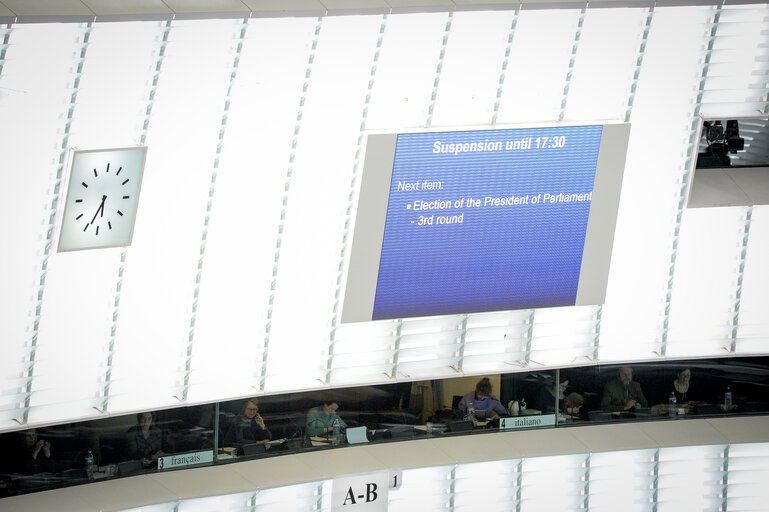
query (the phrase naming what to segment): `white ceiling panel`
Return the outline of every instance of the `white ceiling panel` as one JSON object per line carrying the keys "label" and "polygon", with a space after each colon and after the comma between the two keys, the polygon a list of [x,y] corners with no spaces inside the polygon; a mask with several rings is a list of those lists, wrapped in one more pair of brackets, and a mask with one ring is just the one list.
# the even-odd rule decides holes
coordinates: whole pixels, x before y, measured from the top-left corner
{"label": "white ceiling panel", "polygon": [[163,0],[132,0],[128,1],[108,0],[81,0],[94,14],[99,15],[132,14],[169,14],[173,12]]}
{"label": "white ceiling panel", "polygon": [[243,0],[243,3],[247,5],[252,11],[300,11],[325,10],[325,6],[318,0]]}
{"label": "white ceiling panel", "polygon": [[94,14],[79,0],[2,0],[2,4],[15,15],[20,16],[51,15],[51,16],[62,15],[85,15]]}
{"label": "white ceiling panel", "polygon": [[224,12],[247,11],[250,9],[244,3],[239,0],[164,0],[167,5],[175,12],[179,13],[184,12]]}

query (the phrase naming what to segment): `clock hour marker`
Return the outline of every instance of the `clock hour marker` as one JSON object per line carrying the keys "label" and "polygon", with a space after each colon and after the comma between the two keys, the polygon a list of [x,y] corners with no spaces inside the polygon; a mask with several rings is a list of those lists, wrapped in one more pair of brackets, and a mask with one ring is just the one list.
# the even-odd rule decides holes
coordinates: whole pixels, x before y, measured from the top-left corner
{"label": "clock hour marker", "polygon": [[108,163],[106,169],[107,174],[109,171],[109,169],[110,163]]}
{"label": "clock hour marker", "polygon": [[129,180],[130,179],[126,179],[123,183],[122,181],[122,185],[125,185]]}
{"label": "clock hour marker", "polygon": [[98,177],[98,174],[96,169],[94,168],[93,170],[95,178],[96,177]]}
{"label": "clock hour marker", "polygon": [[80,199],[77,199],[76,198],[75,203],[80,203],[84,200]]}
{"label": "clock hour marker", "polygon": [[76,217],[76,220],[79,220],[83,215],[82,213]]}
{"label": "clock hour marker", "polygon": [[129,196],[127,195],[122,197],[124,199],[129,199]]}
{"label": "clock hour marker", "polygon": [[121,216],[123,216],[123,213],[119,210],[117,210],[117,213]]}
{"label": "clock hour marker", "polygon": [[86,188],[88,188],[88,185],[84,182],[82,182],[82,185]]}
{"label": "clock hour marker", "polygon": [[111,223],[112,222],[108,221],[108,227],[111,231],[112,228]]}
{"label": "clock hour marker", "polygon": [[85,232],[90,224],[88,223],[87,223],[84,228],[83,231]]}
{"label": "clock hour marker", "polygon": [[98,235],[99,231],[99,226],[97,226],[95,234]]}
{"label": "clock hour marker", "polygon": [[121,168],[120,166],[117,172],[116,175],[119,175],[122,169],[122,165]]}

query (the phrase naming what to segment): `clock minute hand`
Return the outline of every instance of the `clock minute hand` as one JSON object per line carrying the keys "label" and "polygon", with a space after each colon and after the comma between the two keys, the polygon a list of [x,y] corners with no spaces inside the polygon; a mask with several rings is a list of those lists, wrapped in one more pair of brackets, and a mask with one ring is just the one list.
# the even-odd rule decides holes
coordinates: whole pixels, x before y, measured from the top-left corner
{"label": "clock minute hand", "polygon": [[107,197],[106,195],[103,195],[102,200],[99,207],[96,211],[92,219],[91,224],[93,224],[94,223],[96,218],[99,214],[101,212],[102,217],[103,215],[105,201]]}

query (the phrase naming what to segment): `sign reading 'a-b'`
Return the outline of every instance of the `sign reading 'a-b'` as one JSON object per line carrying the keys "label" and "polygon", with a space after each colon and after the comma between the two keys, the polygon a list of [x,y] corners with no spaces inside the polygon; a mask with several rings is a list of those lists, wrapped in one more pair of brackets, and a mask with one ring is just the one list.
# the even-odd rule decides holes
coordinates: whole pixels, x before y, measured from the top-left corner
{"label": "sign reading 'a-b'", "polygon": [[388,472],[378,472],[368,474],[337,478],[333,480],[331,512],[386,512],[388,508],[388,489],[390,476]]}

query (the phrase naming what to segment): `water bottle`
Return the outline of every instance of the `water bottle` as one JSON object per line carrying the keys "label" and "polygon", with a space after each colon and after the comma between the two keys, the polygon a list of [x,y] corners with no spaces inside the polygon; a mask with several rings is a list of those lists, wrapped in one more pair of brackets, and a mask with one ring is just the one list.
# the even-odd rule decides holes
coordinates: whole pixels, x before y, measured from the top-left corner
{"label": "water bottle", "polygon": [[726,389],[724,401],[724,409],[727,410],[727,411],[731,409],[732,405],[732,393],[730,387],[727,387]]}
{"label": "water bottle", "polygon": [[332,425],[333,427],[332,441],[332,445],[335,446],[341,444],[341,440],[342,436],[341,431],[341,425],[339,420],[335,419]]}
{"label": "water bottle", "polygon": [[92,452],[88,450],[85,457],[85,467],[88,479],[93,479],[94,467],[94,456]]}
{"label": "water bottle", "polygon": [[522,397],[520,401],[520,406],[519,404],[520,412],[523,414],[527,407],[527,402],[526,404],[525,398]]}
{"label": "water bottle", "polygon": [[513,416],[518,416],[519,414],[519,405],[518,401],[512,400],[511,400],[508,405],[508,410],[510,415]]}
{"label": "water bottle", "polygon": [[674,416],[677,412],[677,400],[676,396],[674,392],[671,392],[669,396],[669,416]]}

